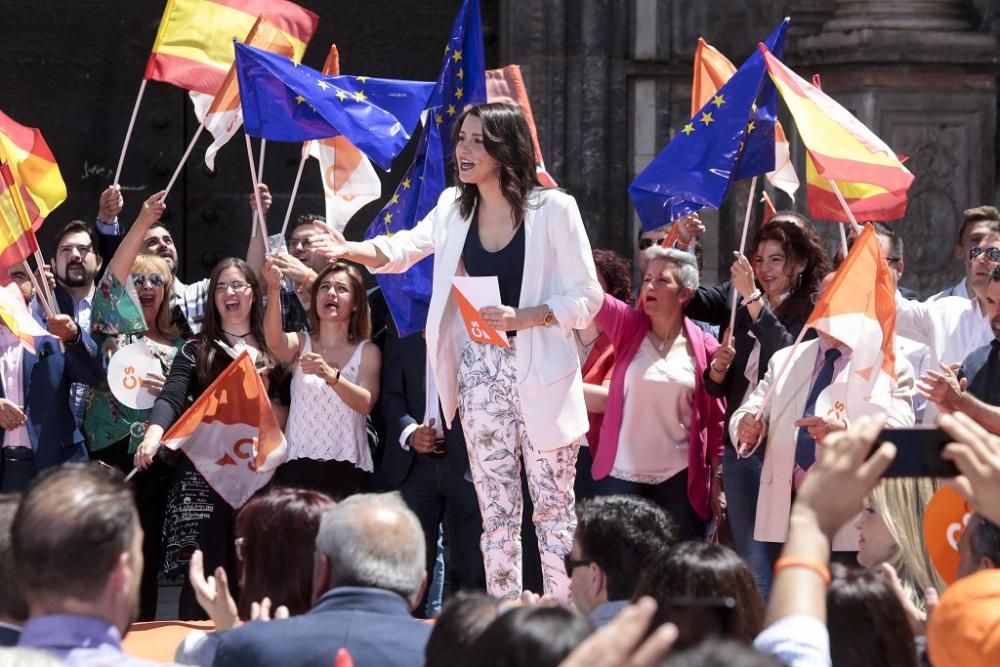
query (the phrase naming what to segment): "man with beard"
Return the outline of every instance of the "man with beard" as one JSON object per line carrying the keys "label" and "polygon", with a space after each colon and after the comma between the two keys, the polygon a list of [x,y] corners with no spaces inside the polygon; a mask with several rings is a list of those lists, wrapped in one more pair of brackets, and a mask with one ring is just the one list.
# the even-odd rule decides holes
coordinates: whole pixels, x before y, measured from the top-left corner
{"label": "man with beard", "polygon": [[989,319],[994,338],[990,343],[976,349],[967,356],[957,372],[948,367],[943,367],[938,371],[931,370],[918,382],[918,390],[930,400],[934,402],[944,411],[962,411],[989,431],[1000,435],[1000,266],[996,266],[991,271],[984,295],[985,314]]}
{"label": "man with beard", "polygon": [[39,477],[28,489],[15,515],[12,532],[14,562],[31,618],[24,627],[18,645],[48,651],[71,667],[87,665],[145,666],[155,664],[125,655],[121,648],[122,637],[136,616],[139,599],[139,585],[143,569],[142,532],[132,495],[119,473],[105,466],[80,463],[58,467]]}

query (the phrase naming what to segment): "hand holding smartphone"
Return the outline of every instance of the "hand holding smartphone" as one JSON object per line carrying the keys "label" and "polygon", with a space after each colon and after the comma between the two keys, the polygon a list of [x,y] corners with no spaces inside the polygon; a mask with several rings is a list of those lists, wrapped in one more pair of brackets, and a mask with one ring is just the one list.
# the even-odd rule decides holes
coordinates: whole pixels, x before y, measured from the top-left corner
{"label": "hand holding smartphone", "polygon": [[919,428],[883,429],[871,450],[873,453],[881,442],[891,442],[896,445],[897,453],[893,461],[883,474],[883,478],[930,477],[939,478],[954,477],[959,474],[955,464],[941,457],[942,450],[953,438],[939,428]]}

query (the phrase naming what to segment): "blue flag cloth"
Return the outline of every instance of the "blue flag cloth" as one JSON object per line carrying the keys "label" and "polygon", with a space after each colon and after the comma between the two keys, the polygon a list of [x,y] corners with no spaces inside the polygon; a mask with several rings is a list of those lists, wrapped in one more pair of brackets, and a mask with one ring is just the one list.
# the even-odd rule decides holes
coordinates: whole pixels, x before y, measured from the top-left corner
{"label": "blue flag cloth", "polygon": [[[455,123],[465,107],[486,102],[485,61],[480,15],[479,0],[465,0],[454,22],[437,82],[428,102],[424,129],[419,140],[415,158],[389,201],[378,214],[366,232],[366,240],[412,228],[434,208],[440,195],[446,186],[446,164],[454,159],[454,145],[452,133]],[[433,255],[426,258],[402,274],[378,274],[377,278],[400,337],[424,331],[432,287]]]}
{"label": "blue flag cloth", "polygon": [[424,107],[435,87],[434,83],[380,79],[362,76],[329,76],[306,66],[297,64],[283,56],[235,42],[236,64],[244,126],[248,134],[274,141],[299,142],[342,135],[374,162],[387,171],[408,142]]}
{"label": "blue flag cloth", "polygon": [[[674,138],[631,183],[629,193],[644,229],[652,230],[705,207],[719,208],[733,178],[738,174],[740,178],[768,172],[774,169],[774,120],[776,116],[776,91],[767,74],[763,59],[758,51],[751,55],[706,104],[678,132]],[[765,42],[782,48],[788,22],[786,18]],[[758,121],[765,127],[758,140]],[[770,109],[763,107],[769,99]],[[771,90],[764,87],[765,78]]]}

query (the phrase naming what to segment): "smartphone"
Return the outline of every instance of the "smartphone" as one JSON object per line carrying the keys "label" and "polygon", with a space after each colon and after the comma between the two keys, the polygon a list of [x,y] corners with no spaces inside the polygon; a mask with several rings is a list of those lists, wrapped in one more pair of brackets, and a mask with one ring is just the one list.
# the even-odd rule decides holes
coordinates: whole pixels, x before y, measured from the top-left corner
{"label": "smartphone", "polygon": [[954,439],[942,430],[934,428],[909,428],[905,429],[883,429],[872,450],[872,454],[881,442],[891,442],[896,445],[897,453],[894,459],[882,476],[886,478],[907,477],[954,477],[959,474],[955,464],[941,457],[942,449]]}
{"label": "smartphone", "polygon": [[673,597],[665,600],[661,603],[665,609],[663,620],[675,624],[678,629],[678,637],[673,650],[681,650],[695,646],[705,640],[712,638],[734,638],[733,618],[736,604],[734,597]]}

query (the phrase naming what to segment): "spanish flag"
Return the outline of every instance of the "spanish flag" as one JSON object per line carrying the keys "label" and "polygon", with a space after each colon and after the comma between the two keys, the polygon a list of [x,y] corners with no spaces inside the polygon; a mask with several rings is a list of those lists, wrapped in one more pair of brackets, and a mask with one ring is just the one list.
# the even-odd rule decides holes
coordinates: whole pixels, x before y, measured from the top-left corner
{"label": "spanish flag", "polygon": [[27,219],[36,231],[48,215],[67,198],[67,189],[53,155],[38,129],[21,125],[0,111],[0,162],[7,162],[10,166],[10,172],[14,180],[19,186]]}
{"label": "spanish flag", "polygon": [[[727,57],[699,37],[694,58],[690,117],[695,117],[699,111],[715,96],[717,92],[730,78],[736,72],[736,68]],[[800,182],[791,159],[790,145],[780,122],[774,123],[775,145],[775,169],[766,175],[767,180],[774,187],[783,191],[794,201]]]}
{"label": "spanish flag", "polygon": [[807,194],[810,214],[815,218],[843,222],[850,221],[827,180],[835,181],[855,217],[862,220],[895,220],[905,216],[908,190],[914,178],[891,149],[847,110],[810,83],[795,74],[770,53],[764,45],[759,45],[769,73],[793,117],[807,152]]}
{"label": "spanish flag", "polygon": [[189,90],[214,95],[221,85],[235,59],[232,43],[233,38],[244,40],[259,17],[264,16],[288,36],[293,45],[296,59],[301,59],[308,43],[317,28],[318,18],[315,14],[287,0],[168,0],[144,75],[144,79],[161,81]]}
{"label": "spanish flag", "polygon": [[8,268],[24,261],[38,249],[37,241],[18,187],[8,164],[0,163],[0,269],[5,277]]}

